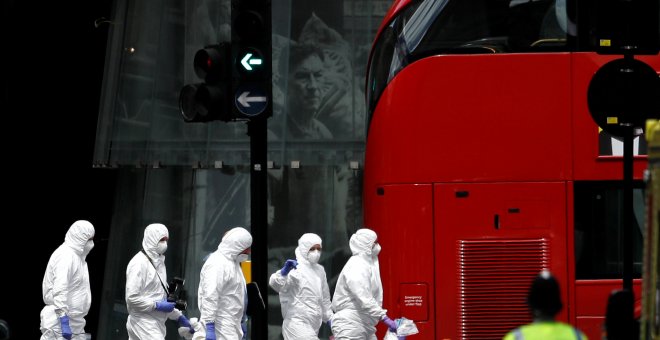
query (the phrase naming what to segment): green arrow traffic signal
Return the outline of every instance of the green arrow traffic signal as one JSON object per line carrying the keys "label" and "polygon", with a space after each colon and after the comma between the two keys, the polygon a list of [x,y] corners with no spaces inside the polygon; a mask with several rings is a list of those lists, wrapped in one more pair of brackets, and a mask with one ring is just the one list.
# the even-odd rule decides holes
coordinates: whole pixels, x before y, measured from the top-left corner
{"label": "green arrow traffic signal", "polygon": [[254,70],[253,69],[252,65],[262,65],[263,61],[263,59],[258,57],[252,57],[255,56],[251,53],[246,53],[242,59],[241,60],[241,64],[245,70],[250,71]]}

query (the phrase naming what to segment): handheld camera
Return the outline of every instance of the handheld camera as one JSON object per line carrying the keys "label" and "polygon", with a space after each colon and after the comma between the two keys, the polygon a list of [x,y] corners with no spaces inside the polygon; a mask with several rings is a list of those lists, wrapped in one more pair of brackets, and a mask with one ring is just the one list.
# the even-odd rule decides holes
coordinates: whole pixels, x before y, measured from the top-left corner
{"label": "handheld camera", "polygon": [[171,302],[175,302],[175,308],[176,308],[182,311],[185,311],[187,307],[186,293],[183,288],[185,281],[184,279],[178,277],[174,277],[169,283],[167,301]]}

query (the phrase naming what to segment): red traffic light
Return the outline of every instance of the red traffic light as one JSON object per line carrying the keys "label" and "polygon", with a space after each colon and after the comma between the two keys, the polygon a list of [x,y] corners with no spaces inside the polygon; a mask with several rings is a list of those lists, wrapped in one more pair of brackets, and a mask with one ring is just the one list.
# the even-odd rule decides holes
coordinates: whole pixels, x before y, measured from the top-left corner
{"label": "red traffic light", "polygon": [[231,65],[229,44],[223,43],[221,44],[207,47],[198,51],[194,57],[194,70],[197,76],[203,79],[207,82],[216,82],[229,76],[229,72]]}

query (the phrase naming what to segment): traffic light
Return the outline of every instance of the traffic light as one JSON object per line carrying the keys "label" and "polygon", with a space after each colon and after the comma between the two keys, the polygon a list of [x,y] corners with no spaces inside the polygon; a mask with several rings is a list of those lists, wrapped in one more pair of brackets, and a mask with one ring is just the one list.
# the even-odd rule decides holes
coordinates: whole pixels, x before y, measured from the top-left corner
{"label": "traffic light", "polygon": [[179,96],[179,106],[185,122],[206,122],[216,120],[229,121],[233,119],[231,107],[230,90],[231,90],[229,81],[231,73],[231,51],[230,44],[226,43],[222,43],[217,45],[208,46],[198,51],[194,57],[194,69],[197,76],[205,80],[203,83],[191,84],[185,85],[182,89]]}
{"label": "traffic light", "polygon": [[272,91],[271,38],[272,33],[271,20],[271,0],[232,0],[231,15],[231,30],[232,34],[231,53],[234,64],[232,71],[232,106],[233,114],[236,119],[264,119],[272,115]]}
{"label": "traffic light", "polygon": [[227,121],[264,119],[272,116],[272,92],[271,37],[272,33],[271,20],[271,0],[231,0],[231,25],[232,39],[231,43],[223,43],[206,47],[198,51],[194,58],[195,73],[205,82],[185,85],[179,94],[179,105],[185,122],[207,122],[217,120]]}

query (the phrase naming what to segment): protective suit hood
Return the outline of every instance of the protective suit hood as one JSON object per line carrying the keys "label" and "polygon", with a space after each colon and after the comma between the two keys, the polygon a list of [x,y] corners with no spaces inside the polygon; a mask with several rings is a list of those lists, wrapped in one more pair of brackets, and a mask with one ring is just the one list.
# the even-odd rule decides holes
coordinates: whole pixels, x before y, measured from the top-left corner
{"label": "protective suit hood", "polygon": [[158,223],[148,225],[145,229],[142,243],[142,247],[150,258],[154,260],[158,259],[161,255],[157,253],[157,248],[158,244],[163,237],[169,237],[169,233],[167,228],[165,225]]}
{"label": "protective suit hood", "polygon": [[235,227],[227,232],[223,237],[220,244],[219,243],[218,249],[222,254],[231,259],[234,260],[236,259],[238,255],[251,246],[252,242],[252,237],[250,233],[244,228],[240,227]]}
{"label": "protective suit hood", "polygon": [[371,257],[372,251],[373,246],[377,239],[377,235],[374,231],[369,229],[364,228],[356,231],[351,237],[349,243],[351,251],[353,255],[366,255]]}
{"label": "protective suit hood", "polygon": [[295,250],[295,252],[298,262],[306,263],[310,263],[308,257],[309,251],[311,247],[317,244],[322,245],[322,239],[317,234],[311,233],[307,233],[302,235],[298,241],[298,246]]}
{"label": "protective suit hood", "polygon": [[95,234],[95,230],[93,226],[89,221],[83,220],[78,220],[72,224],[66,234],[65,239],[65,244],[66,244],[75,251],[77,255],[82,255],[85,245],[89,239],[93,238]]}

